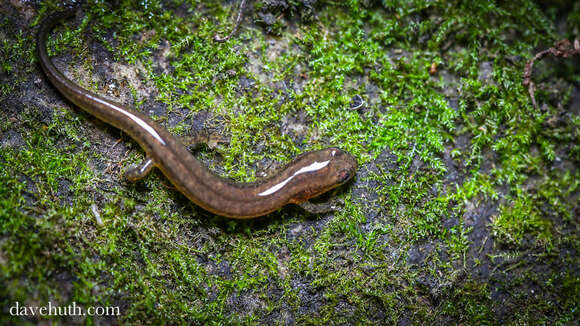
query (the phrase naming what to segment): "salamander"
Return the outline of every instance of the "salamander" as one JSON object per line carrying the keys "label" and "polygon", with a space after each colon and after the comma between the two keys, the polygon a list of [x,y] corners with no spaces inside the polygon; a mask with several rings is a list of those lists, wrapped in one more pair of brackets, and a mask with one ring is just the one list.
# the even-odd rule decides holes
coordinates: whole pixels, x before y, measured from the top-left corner
{"label": "salamander", "polygon": [[158,168],[177,189],[198,206],[211,213],[230,218],[245,219],[266,215],[288,204],[297,204],[306,203],[310,199],[346,183],[355,175],[357,168],[357,161],[350,153],[334,147],[308,152],[300,155],[279,172],[267,179],[250,183],[237,183],[216,175],[195,158],[178,139],[149,117],[133,109],[100,96],[77,85],[58,70],[47,53],[46,44],[50,31],[62,20],[75,15],[74,11],[70,10],[50,15],[42,22],[37,35],[37,51],[40,65],[51,83],[65,98],[93,116],[123,131],[139,144],[146,154],[146,159],[142,164],[127,171],[126,176],[133,181],[145,177],[154,167]]}

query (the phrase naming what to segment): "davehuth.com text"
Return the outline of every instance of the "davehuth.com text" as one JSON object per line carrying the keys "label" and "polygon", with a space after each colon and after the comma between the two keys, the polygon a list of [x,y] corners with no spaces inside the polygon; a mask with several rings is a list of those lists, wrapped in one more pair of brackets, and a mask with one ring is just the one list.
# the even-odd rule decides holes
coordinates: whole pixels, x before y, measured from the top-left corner
{"label": "davehuth.com text", "polygon": [[10,307],[9,312],[11,316],[26,316],[30,317],[41,316],[120,316],[120,311],[119,307],[113,307],[89,306],[86,310],[83,306],[77,305],[74,301],[70,304],[66,306],[61,306],[53,305],[52,302],[48,301],[47,305],[41,306],[30,306],[22,305],[17,301]]}

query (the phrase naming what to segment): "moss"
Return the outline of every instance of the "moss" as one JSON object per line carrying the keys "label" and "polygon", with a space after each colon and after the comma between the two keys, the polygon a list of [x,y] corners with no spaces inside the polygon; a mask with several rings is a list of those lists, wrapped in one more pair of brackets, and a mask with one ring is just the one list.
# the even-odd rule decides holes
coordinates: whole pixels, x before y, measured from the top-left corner
{"label": "moss", "polygon": [[[123,168],[142,159],[144,153],[123,134],[105,126],[68,104],[50,87],[35,64],[32,33],[42,17],[60,7],[57,0],[29,6],[32,17],[21,21],[7,16],[0,24],[2,43],[0,136],[0,294],[3,310],[18,301],[33,305],[49,301],[64,305],[74,302],[87,306],[121,306],[120,322],[248,324],[406,323],[481,324],[567,322],[577,319],[578,265],[578,141],[579,119],[572,113],[575,97],[573,65],[539,71],[537,101],[546,104],[541,110],[534,108],[522,83],[522,69],[536,48],[555,41],[560,9],[523,0],[510,2],[351,1],[340,3],[319,0],[313,8],[292,0],[286,10],[259,0],[249,11],[276,10],[281,14],[273,27],[281,36],[271,37],[245,20],[237,36],[224,43],[212,43],[213,35],[231,25],[231,11],[215,1],[88,1],[82,16],[57,28],[48,45],[60,68],[82,85],[102,95],[110,79],[121,87],[117,100],[151,115],[172,132],[184,136],[199,129],[214,131],[227,141],[213,149],[203,148],[195,155],[219,174],[241,181],[256,180],[304,151],[336,144],[354,154],[361,165],[354,182],[318,200],[338,197],[344,202],[338,211],[315,217],[291,206],[258,221],[231,221],[204,212],[178,193],[158,171],[134,185],[122,180]],[[567,30],[572,30],[578,15],[569,14]],[[293,17],[309,17],[313,11],[315,20],[295,22]],[[11,4],[2,4],[13,15],[21,12]],[[3,322],[24,321],[2,314]],[[99,317],[86,317],[88,323],[101,321]]]}

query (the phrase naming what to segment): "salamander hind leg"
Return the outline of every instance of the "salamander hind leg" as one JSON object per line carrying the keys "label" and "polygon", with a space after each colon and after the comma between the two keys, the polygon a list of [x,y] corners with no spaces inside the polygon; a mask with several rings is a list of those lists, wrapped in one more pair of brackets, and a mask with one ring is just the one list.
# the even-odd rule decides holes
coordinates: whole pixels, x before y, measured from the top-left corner
{"label": "salamander hind leg", "polygon": [[202,145],[206,145],[209,149],[215,149],[219,143],[227,143],[226,139],[216,134],[202,131],[203,132],[196,132],[195,134],[186,136],[181,136],[180,139],[183,145],[187,146],[190,150],[194,150],[199,149]]}
{"label": "salamander hind leg", "polygon": [[154,166],[154,161],[150,158],[146,158],[141,164],[132,166],[128,168],[125,172],[125,176],[128,180],[133,182],[139,180],[143,178],[151,171]]}

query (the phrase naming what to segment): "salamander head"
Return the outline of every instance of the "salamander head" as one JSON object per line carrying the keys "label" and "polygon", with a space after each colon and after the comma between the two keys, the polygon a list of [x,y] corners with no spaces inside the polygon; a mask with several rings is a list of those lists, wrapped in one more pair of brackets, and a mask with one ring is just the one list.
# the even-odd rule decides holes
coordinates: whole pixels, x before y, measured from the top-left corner
{"label": "salamander head", "polygon": [[311,198],[318,196],[347,182],[355,175],[358,166],[355,158],[350,154],[338,148],[333,147],[304,154],[296,160],[297,168],[292,181],[295,193],[290,200],[291,203],[301,203]]}

